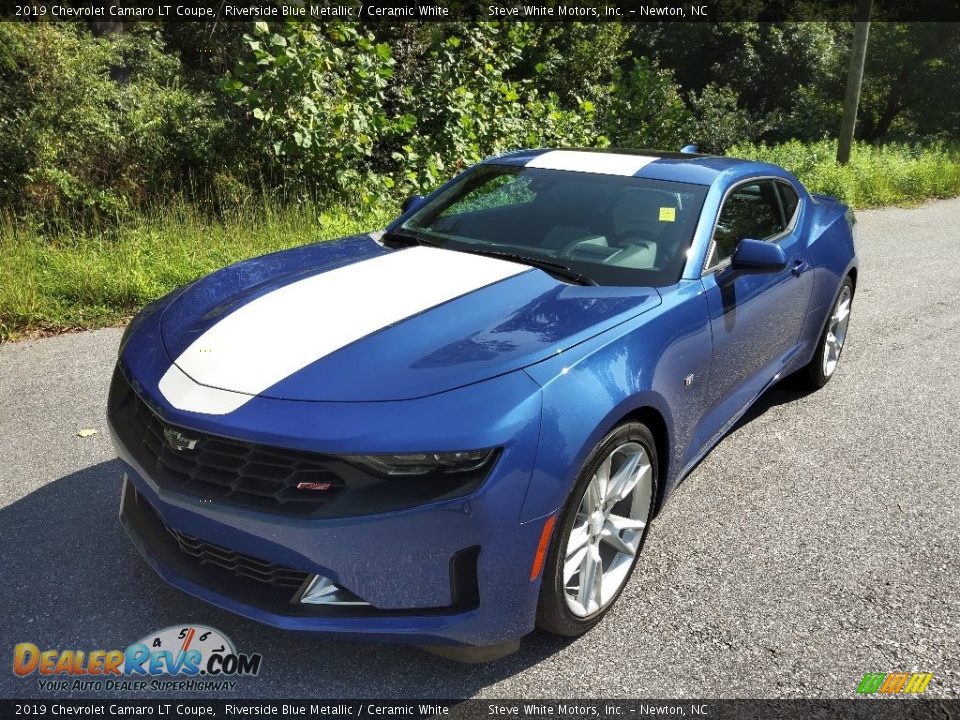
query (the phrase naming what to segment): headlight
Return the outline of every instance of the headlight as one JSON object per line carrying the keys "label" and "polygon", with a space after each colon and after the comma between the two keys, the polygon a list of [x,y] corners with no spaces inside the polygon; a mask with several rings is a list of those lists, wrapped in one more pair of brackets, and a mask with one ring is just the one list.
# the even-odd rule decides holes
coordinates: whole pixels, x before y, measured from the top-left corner
{"label": "headlight", "polygon": [[462,473],[478,470],[490,464],[498,449],[486,449],[488,450],[454,452],[407,454],[345,456],[343,460],[360,465],[381,475],[402,476],[425,475],[435,473],[445,474],[450,473]]}

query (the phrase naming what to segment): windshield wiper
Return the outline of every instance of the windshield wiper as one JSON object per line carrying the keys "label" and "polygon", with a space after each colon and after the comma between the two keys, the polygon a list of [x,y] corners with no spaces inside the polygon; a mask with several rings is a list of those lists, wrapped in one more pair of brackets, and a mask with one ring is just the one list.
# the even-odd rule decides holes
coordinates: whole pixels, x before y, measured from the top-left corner
{"label": "windshield wiper", "polygon": [[407,229],[398,229],[386,233],[383,237],[386,241],[409,245],[421,245],[486,256],[536,267],[556,276],[584,285],[596,286],[597,282],[565,265],[542,258],[534,258],[515,253],[471,247],[467,248],[443,244],[423,234]]}
{"label": "windshield wiper", "polygon": [[442,244],[422,234],[405,229],[398,229],[386,233],[383,237],[386,241],[409,245],[422,245],[432,247],[443,247]]}
{"label": "windshield wiper", "polygon": [[472,248],[462,251],[519,263],[542,269],[549,274],[573,281],[582,285],[596,286],[598,283],[591,278],[585,276],[566,265],[542,258],[535,258],[515,253],[501,251],[477,249]]}

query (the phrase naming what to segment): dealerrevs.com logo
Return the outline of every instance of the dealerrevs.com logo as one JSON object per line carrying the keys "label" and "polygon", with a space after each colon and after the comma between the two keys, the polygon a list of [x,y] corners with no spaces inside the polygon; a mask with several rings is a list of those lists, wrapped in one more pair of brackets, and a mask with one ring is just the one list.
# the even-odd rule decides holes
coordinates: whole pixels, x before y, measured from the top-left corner
{"label": "dealerrevs.com logo", "polygon": [[150,634],[123,650],[41,649],[37,644],[26,642],[17,644],[14,649],[13,673],[24,678],[36,676],[41,691],[118,691],[233,690],[238,682],[233,678],[258,675],[263,658],[259,653],[246,654],[237,652],[231,640],[214,628],[196,625],[172,626]]}

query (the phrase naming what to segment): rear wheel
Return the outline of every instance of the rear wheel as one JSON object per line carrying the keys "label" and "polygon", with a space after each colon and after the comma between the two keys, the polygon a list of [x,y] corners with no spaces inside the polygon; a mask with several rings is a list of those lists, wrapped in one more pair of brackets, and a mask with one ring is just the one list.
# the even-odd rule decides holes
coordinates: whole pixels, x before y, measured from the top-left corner
{"label": "rear wheel", "polygon": [[852,306],[853,290],[852,282],[848,276],[843,282],[811,362],[798,374],[807,385],[814,389],[823,387],[835,373],[843,347],[846,340]]}
{"label": "rear wheel", "polygon": [[632,573],[646,536],[658,487],[657,458],[653,435],[641,423],[627,423],[616,428],[599,443],[584,466],[560,520],[560,525],[546,562],[539,600],[537,626],[558,635],[573,636],[586,632],[602,618],[618,598]]}

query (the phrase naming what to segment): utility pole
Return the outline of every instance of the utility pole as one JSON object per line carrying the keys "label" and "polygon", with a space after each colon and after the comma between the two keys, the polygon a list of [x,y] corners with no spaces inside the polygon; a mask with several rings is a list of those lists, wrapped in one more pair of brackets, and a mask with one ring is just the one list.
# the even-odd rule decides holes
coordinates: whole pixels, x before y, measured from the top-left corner
{"label": "utility pole", "polygon": [[853,140],[862,82],[873,0],[858,0],[855,18],[855,24],[844,103],[844,107],[838,143],[837,160],[838,164],[845,164],[849,161],[852,142]]}

